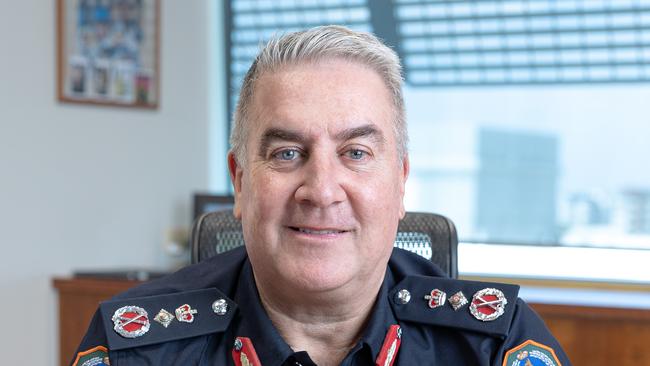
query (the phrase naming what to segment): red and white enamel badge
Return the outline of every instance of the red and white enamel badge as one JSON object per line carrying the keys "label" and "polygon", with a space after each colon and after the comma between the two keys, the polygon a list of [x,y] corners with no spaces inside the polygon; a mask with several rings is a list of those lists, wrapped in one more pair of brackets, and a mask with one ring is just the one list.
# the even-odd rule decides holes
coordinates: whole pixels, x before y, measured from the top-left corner
{"label": "red and white enamel badge", "polygon": [[378,366],[392,366],[396,359],[399,348],[401,344],[402,330],[399,325],[391,325],[387,333],[382,347],[377,358],[375,365]]}
{"label": "red and white enamel badge", "polygon": [[438,289],[433,289],[430,293],[430,294],[424,296],[424,300],[428,300],[428,306],[433,309],[441,306],[445,304],[446,298],[446,293]]}
{"label": "red and white enamel badge", "polygon": [[114,330],[120,335],[126,338],[134,338],[142,336],[149,331],[150,325],[147,312],[142,308],[135,306],[125,306],[116,310],[112,318],[114,325]]}
{"label": "red and white enamel badge", "polygon": [[494,288],[485,288],[475,293],[470,306],[470,313],[477,319],[483,321],[493,321],[503,315],[507,304],[507,300],[502,291]]}
{"label": "red and white enamel badge", "polygon": [[193,315],[197,313],[197,310],[191,308],[191,306],[187,304],[184,304],[175,310],[176,317],[179,322],[193,323],[195,316]]}

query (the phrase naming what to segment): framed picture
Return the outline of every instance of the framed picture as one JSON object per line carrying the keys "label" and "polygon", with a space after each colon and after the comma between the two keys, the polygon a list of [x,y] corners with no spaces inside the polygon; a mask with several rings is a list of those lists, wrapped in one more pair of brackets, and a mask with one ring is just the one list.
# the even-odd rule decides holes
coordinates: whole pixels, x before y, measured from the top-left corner
{"label": "framed picture", "polygon": [[208,212],[220,211],[225,210],[229,210],[233,208],[234,202],[234,196],[226,195],[198,194],[194,194],[194,215],[193,219],[195,220],[202,214]]}
{"label": "framed picture", "polygon": [[67,102],[132,107],[157,108],[159,100],[159,74],[160,0],[57,0],[57,94],[60,101]]}

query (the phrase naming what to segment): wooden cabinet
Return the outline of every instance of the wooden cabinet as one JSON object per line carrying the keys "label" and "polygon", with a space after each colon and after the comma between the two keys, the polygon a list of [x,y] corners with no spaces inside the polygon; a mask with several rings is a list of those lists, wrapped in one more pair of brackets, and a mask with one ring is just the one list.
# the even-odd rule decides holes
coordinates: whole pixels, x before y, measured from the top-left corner
{"label": "wooden cabinet", "polygon": [[142,282],[139,281],[114,280],[84,278],[82,279],[53,279],[53,286],[58,290],[59,322],[59,357],[61,366],[68,366],[74,355],[100,302],[105,300]]}
{"label": "wooden cabinet", "polygon": [[650,309],[627,309],[545,304],[531,304],[532,308],[542,317],[551,331],[565,350],[574,366],[590,365],[588,366],[608,365],[627,366],[650,365]]}

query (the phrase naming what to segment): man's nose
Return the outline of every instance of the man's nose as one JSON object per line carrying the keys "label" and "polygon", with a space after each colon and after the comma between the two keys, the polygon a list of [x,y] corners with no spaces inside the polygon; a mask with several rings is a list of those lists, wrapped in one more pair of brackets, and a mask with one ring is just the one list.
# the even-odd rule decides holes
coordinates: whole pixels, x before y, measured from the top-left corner
{"label": "man's nose", "polygon": [[336,158],[335,153],[333,158],[324,154],[312,154],[309,159],[303,167],[303,178],[301,183],[295,193],[295,199],[301,203],[307,203],[320,208],[325,208],[345,200],[346,194],[342,185],[342,175],[340,163]]}

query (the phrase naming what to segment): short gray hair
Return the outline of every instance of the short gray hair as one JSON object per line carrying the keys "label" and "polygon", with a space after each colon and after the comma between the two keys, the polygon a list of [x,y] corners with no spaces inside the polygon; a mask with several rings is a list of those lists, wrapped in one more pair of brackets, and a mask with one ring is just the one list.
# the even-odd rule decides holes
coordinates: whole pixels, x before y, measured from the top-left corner
{"label": "short gray hair", "polygon": [[395,52],[370,33],[354,31],[342,26],[330,25],[312,28],[307,30],[284,34],[273,38],[261,49],[243,80],[234,116],[233,127],[230,137],[231,151],[239,164],[245,164],[247,132],[250,114],[250,106],[256,82],[264,73],[276,70],[284,66],[330,58],[339,58],[360,63],[376,71],[381,77],[391,94],[395,119],[394,128],[398,155],[401,161],[407,154],[408,136],[406,123],[402,90],[402,70],[399,58]]}

